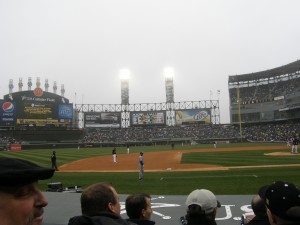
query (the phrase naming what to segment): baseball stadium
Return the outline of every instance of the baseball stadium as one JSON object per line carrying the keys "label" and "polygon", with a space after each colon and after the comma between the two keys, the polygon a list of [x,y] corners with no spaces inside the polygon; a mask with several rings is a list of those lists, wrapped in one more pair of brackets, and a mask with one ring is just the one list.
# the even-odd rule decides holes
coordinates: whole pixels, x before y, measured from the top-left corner
{"label": "baseball stadium", "polygon": [[[34,86],[32,78],[28,78],[28,89],[24,91],[22,77],[18,82],[19,91],[14,91],[13,79],[9,81],[9,91],[0,101],[0,157],[13,157],[25,159],[46,167],[51,167],[51,155],[54,150],[57,156],[58,170],[50,180],[40,181],[39,185],[51,202],[45,211],[46,215],[44,225],[67,224],[69,217],[80,213],[79,199],[81,190],[96,182],[111,182],[119,193],[122,201],[130,194],[143,192],[151,194],[154,211],[153,219],[159,224],[180,224],[179,217],[185,213],[184,202],[187,195],[194,189],[205,188],[215,193],[222,204],[217,216],[218,224],[240,224],[241,215],[249,211],[251,197],[258,192],[259,188],[274,181],[283,180],[300,185],[300,157],[293,141],[299,138],[300,132],[300,60],[282,66],[264,71],[228,76],[228,84],[230,123],[221,125],[220,118],[219,99],[178,102],[174,101],[173,77],[165,77],[166,101],[161,103],[129,104],[129,81],[125,79],[121,80],[121,104],[73,104],[65,96],[65,90],[63,84],[59,93],[55,81],[53,85],[53,92],[49,90],[48,80],[42,85],[39,76]],[[139,170],[138,160],[140,151],[144,153],[144,180],[138,180]],[[115,146],[117,153],[117,162],[113,163],[112,150]],[[125,216],[124,203],[121,214]],[[55,218],[51,217],[55,213]]]}

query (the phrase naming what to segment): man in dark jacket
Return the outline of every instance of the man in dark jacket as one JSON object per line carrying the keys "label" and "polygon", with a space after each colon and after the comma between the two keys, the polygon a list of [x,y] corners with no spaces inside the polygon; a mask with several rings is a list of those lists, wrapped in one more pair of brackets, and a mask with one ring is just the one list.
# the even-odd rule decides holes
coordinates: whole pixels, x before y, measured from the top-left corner
{"label": "man in dark jacket", "polygon": [[120,206],[119,197],[116,191],[112,185],[107,183],[98,183],[90,186],[83,191],[81,197],[81,208],[82,214],[81,216],[77,216],[70,218],[68,225],[125,225],[132,224],[121,218],[120,213],[121,208]]}
{"label": "man in dark jacket", "polygon": [[139,225],[154,225],[155,223],[156,222],[150,220],[152,213],[151,202],[151,198],[149,194],[144,193],[140,194],[129,195],[127,198],[125,202],[125,207],[127,214],[129,218],[128,221],[130,221]]}

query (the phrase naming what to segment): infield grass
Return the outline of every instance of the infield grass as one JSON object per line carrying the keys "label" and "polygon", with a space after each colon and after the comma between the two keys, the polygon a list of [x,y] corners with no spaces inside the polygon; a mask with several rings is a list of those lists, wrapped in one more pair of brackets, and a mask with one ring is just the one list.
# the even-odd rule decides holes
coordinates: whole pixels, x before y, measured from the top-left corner
{"label": "infield grass", "polygon": [[[161,194],[168,195],[187,195],[192,190],[198,188],[205,188],[210,190],[219,195],[242,195],[255,194],[261,186],[272,182],[276,180],[284,180],[300,185],[300,167],[276,167],[272,168],[254,168],[242,169],[238,168],[234,169],[218,171],[176,172],[171,171],[161,172],[146,172],[144,181],[139,181],[137,172],[130,172],[114,173],[110,172],[76,173],[66,173],[62,172],[56,173],[51,179],[44,181],[40,181],[40,186],[43,190],[47,190],[47,184],[51,182],[62,182],[64,186],[80,186],[84,188],[93,183],[107,181],[112,182],[120,194],[128,194],[141,192],[145,192],[157,195]],[[264,154],[270,152],[289,151],[283,143],[282,150],[264,150],[250,151],[228,152],[219,152],[187,153],[183,154],[182,163],[201,163],[218,165],[227,167],[273,165],[277,165],[296,164],[300,163],[300,155],[284,156],[267,156]],[[57,161],[58,165],[62,165],[77,160],[103,155],[110,155],[112,148],[78,148],[74,149],[55,149],[57,153]],[[43,149],[39,150],[26,150],[18,152],[0,152],[0,156],[23,158],[48,167],[50,166],[50,157],[54,149]],[[143,152],[172,150],[170,146],[145,146],[141,147],[131,147],[129,151],[134,152],[145,151]],[[232,147],[237,148],[250,146],[277,145],[279,144],[246,144],[230,144],[218,145],[218,148],[228,148]],[[186,146],[176,145],[175,151],[187,149],[200,149],[211,148],[211,145],[202,145]],[[118,148],[118,154],[126,154],[126,147]]]}

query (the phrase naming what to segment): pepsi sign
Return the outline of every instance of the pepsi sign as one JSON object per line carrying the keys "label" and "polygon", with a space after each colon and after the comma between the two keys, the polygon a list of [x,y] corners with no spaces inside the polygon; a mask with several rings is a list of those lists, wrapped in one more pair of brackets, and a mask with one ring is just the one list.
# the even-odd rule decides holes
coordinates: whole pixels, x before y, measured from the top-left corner
{"label": "pepsi sign", "polygon": [[3,112],[8,113],[12,113],[13,112],[15,108],[13,103],[11,102],[5,102],[2,104],[2,108]]}
{"label": "pepsi sign", "polygon": [[15,121],[15,117],[16,111],[15,103],[1,100],[0,103],[1,106],[0,111],[0,121],[1,125],[14,125]]}

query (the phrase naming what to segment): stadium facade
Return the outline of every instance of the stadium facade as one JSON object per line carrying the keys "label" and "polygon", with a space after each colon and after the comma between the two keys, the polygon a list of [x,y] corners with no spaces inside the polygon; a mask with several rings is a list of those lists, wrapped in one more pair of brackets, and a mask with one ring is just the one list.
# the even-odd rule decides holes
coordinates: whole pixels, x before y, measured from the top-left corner
{"label": "stadium facade", "polygon": [[244,124],[255,123],[283,121],[296,119],[300,119],[300,60],[298,60],[289,64],[269,70],[253,73],[229,76],[228,83],[230,102],[230,118],[231,124],[246,123]]}
{"label": "stadium facade", "polygon": [[[63,144],[70,143],[74,146],[79,143],[85,144],[90,143],[94,146],[98,146],[122,144],[141,144],[182,143],[198,143],[233,142],[245,140],[254,141],[283,141],[298,135],[300,127],[296,126],[300,120],[300,60],[283,66],[264,71],[254,73],[229,76],[228,85],[230,100],[230,124],[220,124],[219,100],[210,100],[175,102],[172,82],[166,82],[166,102],[160,103],[149,103],[129,104],[129,84],[127,80],[121,83],[121,104],[74,104],[64,97],[64,86],[61,90],[61,95],[56,94],[57,86],[53,86],[53,93],[48,92],[49,84],[45,82],[45,91],[40,88],[39,78],[35,89],[31,90],[32,82],[28,82],[28,90],[23,91],[21,82],[19,80],[19,92],[13,92],[13,83],[10,81],[8,94],[1,99],[0,120],[1,135],[32,143],[36,142]],[[241,131],[243,123],[244,133]]]}
{"label": "stadium facade", "polygon": [[45,91],[41,87],[40,78],[37,78],[36,87],[32,88],[33,85],[30,77],[28,80],[28,90],[22,90],[23,84],[22,79],[19,80],[19,91],[13,92],[13,80],[9,80],[9,93],[0,100],[1,107],[0,112],[0,122],[1,134],[12,137],[23,142],[55,142],[59,143],[63,142],[78,141],[83,133],[75,131],[102,129],[142,128],[179,126],[188,125],[203,125],[220,124],[220,119],[219,100],[208,100],[194,101],[174,102],[174,93],[173,84],[169,79],[166,83],[166,102],[160,103],[129,104],[129,84],[127,80],[121,82],[121,104],[76,104],[70,103],[68,99],[64,97],[65,90],[63,85],[61,91],[61,95],[57,94],[57,86],[55,81],[53,87],[53,93],[48,92],[48,80],[45,81]]}

